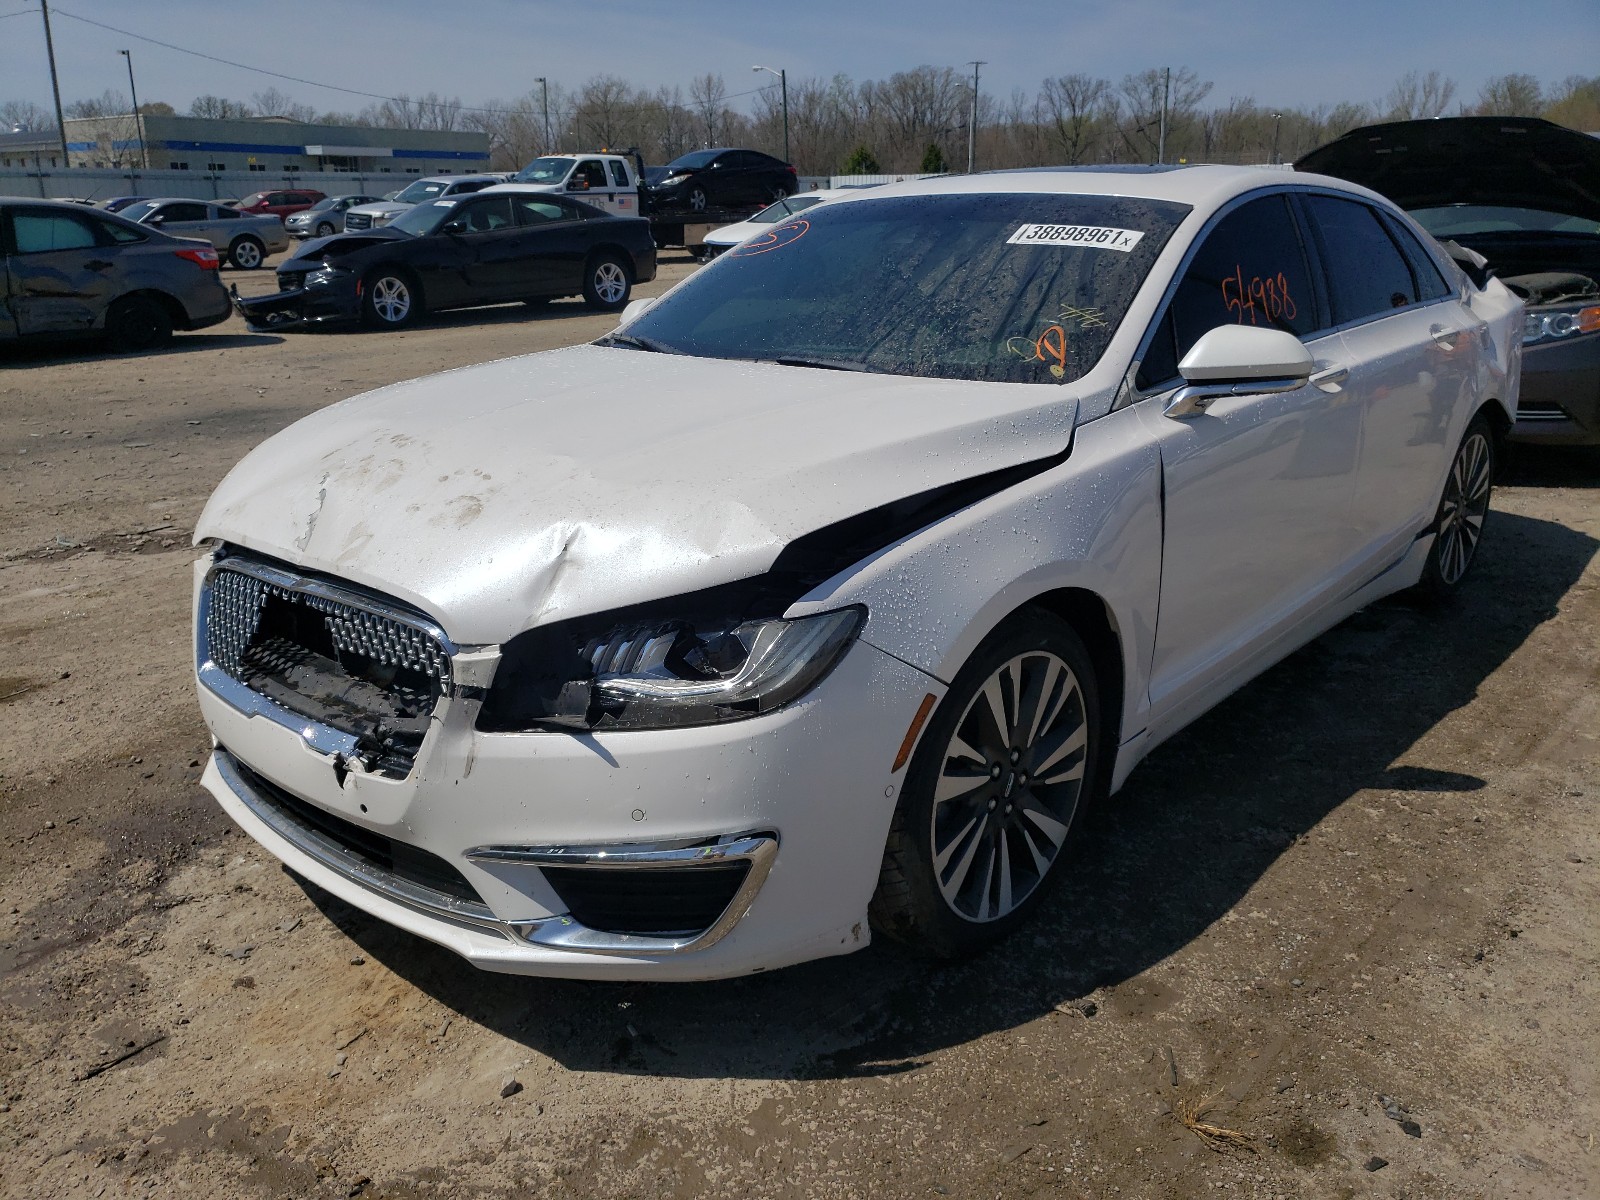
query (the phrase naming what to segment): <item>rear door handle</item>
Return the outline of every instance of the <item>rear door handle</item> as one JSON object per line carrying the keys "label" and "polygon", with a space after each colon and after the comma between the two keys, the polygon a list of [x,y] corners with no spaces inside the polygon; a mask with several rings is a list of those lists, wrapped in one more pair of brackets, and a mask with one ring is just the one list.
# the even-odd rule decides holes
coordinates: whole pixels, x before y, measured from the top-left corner
{"label": "rear door handle", "polygon": [[1459,336],[1460,331],[1438,324],[1434,324],[1429,329],[1430,335],[1436,343],[1448,349],[1453,349],[1456,341]]}
{"label": "rear door handle", "polygon": [[84,264],[87,269],[95,271],[104,271],[112,268],[114,264],[112,262],[103,260],[90,260]]}
{"label": "rear door handle", "polygon": [[1309,381],[1312,385],[1327,391],[1340,391],[1340,385],[1349,377],[1349,367],[1334,365],[1315,372],[1309,376]]}

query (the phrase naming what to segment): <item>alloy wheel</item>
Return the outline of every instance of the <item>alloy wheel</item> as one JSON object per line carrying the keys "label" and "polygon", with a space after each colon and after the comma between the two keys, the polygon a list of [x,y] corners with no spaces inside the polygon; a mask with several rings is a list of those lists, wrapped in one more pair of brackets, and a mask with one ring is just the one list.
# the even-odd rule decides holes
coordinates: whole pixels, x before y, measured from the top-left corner
{"label": "alloy wheel", "polygon": [[970,702],[945,750],[932,804],[931,846],[936,883],[950,909],[965,920],[982,923],[999,920],[1014,911],[1041,883],[1058,856],[1076,811],[1087,768],[1089,727],[1082,686],[1069,664],[1054,653],[1038,650],[1015,656],[996,669]]}
{"label": "alloy wheel", "polygon": [[409,289],[404,281],[394,276],[384,276],[374,282],[371,293],[371,304],[378,315],[385,323],[396,324],[403,322],[411,311],[412,301]]}
{"label": "alloy wheel", "polygon": [[595,292],[604,303],[609,305],[618,303],[628,290],[628,281],[626,273],[620,265],[614,262],[608,261],[599,264],[595,271],[593,287]]}
{"label": "alloy wheel", "polygon": [[261,249],[253,241],[244,241],[236,245],[232,253],[232,257],[235,265],[242,269],[251,270],[259,266],[262,260]]}
{"label": "alloy wheel", "polygon": [[1448,478],[1440,511],[1438,567],[1440,577],[1446,585],[1454,585],[1464,576],[1474,557],[1490,501],[1492,465],[1492,453],[1487,436],[1479,429],[1468,434],[1459,449]]}
{"label": "alloy wheel", "polygon": [[335,232],[334,227],[331,223],[323,222],[317,227],[316,234],[319,237],[326,237],[331,236]]}
{"label": "alloy wheel", "polygon": [[702,188],[694,188],[689,192],[688,201],[690,209],[697,212],[704,211],[708,205],[708,195]]}

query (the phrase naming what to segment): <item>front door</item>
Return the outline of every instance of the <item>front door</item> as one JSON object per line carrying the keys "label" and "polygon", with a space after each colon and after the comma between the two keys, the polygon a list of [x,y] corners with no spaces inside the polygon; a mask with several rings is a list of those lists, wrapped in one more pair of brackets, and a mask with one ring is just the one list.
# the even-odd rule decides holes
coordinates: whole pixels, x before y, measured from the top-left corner
{"label": "front door", "polygon": [[116,289],[116,264],[113,254],[102,244],[95,223],[86,216],[56,209],[19,206],[9,210],[7,281],[12,316],[19,335],[92,331]]}
{"label": "front door", "polygon": [[1205,237],[1163,315],[1142,373],[1147,397],[1139,402],[1142,418],[1158,439],[1162,455],[1165,505],[1162,579],[1150,693],[1153,722],[1163,726],[1188,721],[1229,677],[1247,669],[1270,641],[1327,596],[1347,574],[1354,547],[1349,516],[1360,453],[1360,412],[1342,392],[1309,383],[1292,392],[1224,398],[1194,416],[1168,417],[1163,412],[1178,383],[1176,365],[1204,332],[1224,324],[1248,324],[1282,329],[1301,337],[1320,371],[1337,366],[1344,347],[1336,333],[1318,333],[1324,322],[1301,232],[1284,195],[1269,195],[1232,209]]}

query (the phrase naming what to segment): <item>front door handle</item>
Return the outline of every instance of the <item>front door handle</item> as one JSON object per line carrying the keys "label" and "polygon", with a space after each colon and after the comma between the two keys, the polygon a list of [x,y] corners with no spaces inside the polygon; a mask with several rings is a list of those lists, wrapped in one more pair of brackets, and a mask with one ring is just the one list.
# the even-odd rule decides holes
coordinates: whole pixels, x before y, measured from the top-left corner
{"label": "front door handle", "polygon": [[1349,368],[1341,365],[1333,365],[1312,373],[1309,377],[1309,383],[1325,391],[1336,392],[1349,376]]}
{"label": "front door handle", "polygon": [[114,264],[112,262],[103,260],[90,260],[84,264],[87,269],[95,271],[104,271],[112,268]]}
{"label": "front door handle", "polygon": [[1430,335],[1436,343],[1447,349],[1453,349],[1460,331],[1438,324],[1434,324],[1429,329]]}

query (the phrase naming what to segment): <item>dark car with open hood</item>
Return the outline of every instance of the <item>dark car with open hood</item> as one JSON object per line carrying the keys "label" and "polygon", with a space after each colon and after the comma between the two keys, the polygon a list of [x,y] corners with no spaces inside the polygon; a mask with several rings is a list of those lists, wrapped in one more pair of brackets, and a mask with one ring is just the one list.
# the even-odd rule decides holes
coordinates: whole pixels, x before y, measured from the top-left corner
{"label": "dark car with open hood", "polygon": [[559,297],[581,295],[593,309],[619,310],[627,303],[633,285],[656,277],[656,250],[647,220],[615,216],[583,203],[553,195],[486,191],[445,197],[414,206],[382,228],[312,240],[278,268],[279,294],[247,299],[234,295],[235,308],[252,326],[278,328],[358,319],[375,328],[402,328],[426,312],[518,301],[537,306]]}
{"label": "dark car with open hood", "polygon": [[1297,160],[1296,169],[1350,180],[1391,198],[1448,248],[1465,270],[1492,272],[1527,302],[1522,382],[1512,439],[1553,444],[1600,444],[1600,139],[1533,118],[1464,117],[1390,123],[1359,128]]}

